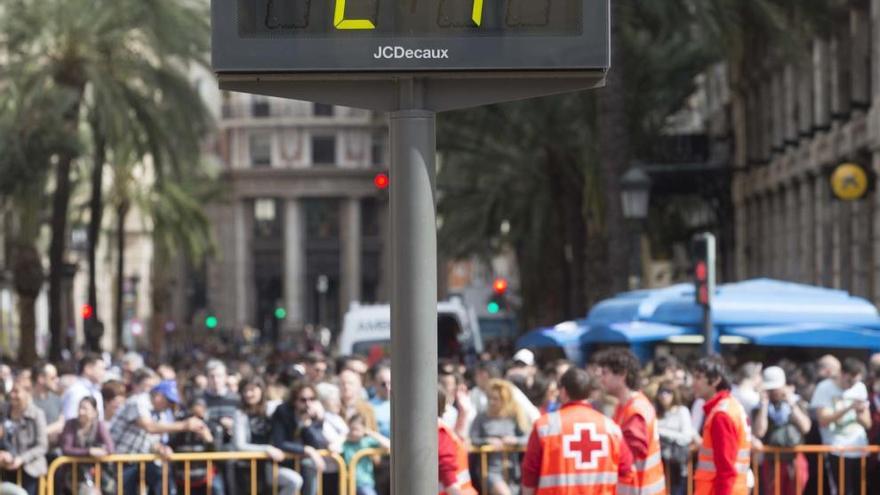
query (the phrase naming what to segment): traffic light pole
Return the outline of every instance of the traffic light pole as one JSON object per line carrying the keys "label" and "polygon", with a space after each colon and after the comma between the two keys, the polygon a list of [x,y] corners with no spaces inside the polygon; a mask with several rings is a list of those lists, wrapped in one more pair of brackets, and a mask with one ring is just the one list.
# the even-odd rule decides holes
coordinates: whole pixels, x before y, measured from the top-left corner
{"label": "traffic light pole", "polygon": [[437,254],[435,196],[435,112],[424,110],[424,86],[420,81],[410,78],[399,81],[400,110],[390,113],[391,164],[390,171],[391,247],[392,296],[391,300],[392,414],[391,461],[392,495],[436,494],[438,485],[437,422],[438,412],[437,389]]}

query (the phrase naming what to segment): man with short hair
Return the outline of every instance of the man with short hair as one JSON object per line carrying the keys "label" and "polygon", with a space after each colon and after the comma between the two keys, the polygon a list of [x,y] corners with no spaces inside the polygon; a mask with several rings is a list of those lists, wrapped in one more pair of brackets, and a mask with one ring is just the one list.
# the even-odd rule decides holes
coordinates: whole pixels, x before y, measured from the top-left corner
{"label": "man with short hair", "polygon": [[[871,425],[867,388],[862,380],[866,372],[866,366],[858,359],[850,357],[845,359],[837,376],[827,378],[818,384],[811,399],[810,407],[815,411],[823,444],[836,447],[863,447],[868,445],[867,432]],[[830,495],[850,495],[858,493],[860,485],[862,452],[854,451],[838,455],[830,454],[826,457],[827,488]],[[838,468],[841,456],[844,463],[843,493],[837,492],[840,482],[837,478],[839,474]]]}
{"label": "man with short hair", "polygon": [[694,495],[748,495],[749,491],[747,478],[750,466],[751,444],[751,435],[747,416],[742,406],[731,394],[731,379],[729,370],[719,356],[708,356],[699,360],[693,371],[693,389],[695,396],[707,401],[703,407],[705,418],[702,431],[702,444],[698,453],[698,460],[694,474]]}
{"label": "man with short hair", "polygon": [[571,367],[560,379],[559,386],[562,405],[559,410],[541,416],[532,430],[522,465],[522,495],[584,494],[597,495],[615,495],[618,483],[632,483],[632,457],[619,428],[613,421],[594,409],[586,400],[598,386],[586,371]]}
{"label": "man with short hair", "polygon": [[599,380],[606,393],[617,399],[617,407],[613,416],[614,421],[621,429],[623,438],[633,456],[633,484],[621,483],[617,493],[624,495],[666,495],[666,482],[662,461],[656,412],[650,400],[638,390],[640,367],[638,359],[629,349],[614,348],[599,352],[594,360],[599,367]]}
{"label": "man with short hair", "polygon": [[391,378],[391,371],[389,366],[385,365],[379,365],[376,369],[374,373],[375,396],[369,401],[373,409],[379,432],[388,439],[391,435],[390,408]]}
{"label": "man with short hair", "polygon": [[50,363],[43,361],[33,366],[32,370],[33,394],[33,403],[44,412],[47,424],[47,433],[50,446],[55,445],[63,429],[65,419],[62,415],[62,398],[58,393],[59,379],[56,367]]}
{"label": "man with short hair", "polygon": [[328,365],[329,366],[327,358],[321,352],[310,352],[305,359],[305,374],[306,378],[310,383],[317,384],[327,380]]}
{"label": "man with short hair", "polygon": [[106,365],[100,355],[92,353],[88,353],[80,360],[78,368],[79,376],[64,393],[62,400],[62,408],[64,420],[77,419],[79,406],[82,399],[87,396],[93,397],[97,403],[98,419],[104,420],[103,400],[100,388],[103,381],[106,369]]}
{"label": "man with short hair", "polygon": [[830,354],[825,354],[817,360],[817,373],[820,379],[824,380],[829,378],[833,378],[838,376],[841,370],[841,362],[834,356]]}

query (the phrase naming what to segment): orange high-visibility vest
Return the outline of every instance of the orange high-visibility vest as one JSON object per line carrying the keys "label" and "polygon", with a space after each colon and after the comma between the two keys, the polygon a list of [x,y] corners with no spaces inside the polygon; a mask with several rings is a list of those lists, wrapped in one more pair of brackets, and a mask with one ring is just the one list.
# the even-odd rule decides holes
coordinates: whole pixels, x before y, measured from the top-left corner
{"label": "orange high-visibility vest", "polygon": [[618,478],[622,437],[619,427],[611,420],[584,403],[576,403],[565,406],[558,411],[541,416],[534,425],[542,448],[541,468],[536,495],[615,495]]}
{"label": "orange high-visibility vest", "polygon": [[745,411],[741,404],[733,397],[725,397],[708,414],[704,423],[702,444],[698,454],[698,460],[694,476],[695,487],[693,495],[714,495],[714,483],[716,475],[716,468],[714,460],[713,441],[711,434],[713,422],[718,415],[725,415],[729,417],[735,426],[738,440],[738,449],[735,464],[737,474],[731,495],[748,495],[747,478],[750,466],[751,435]]}
{"label": "orange high-visibility vest", "polygon": [[621,428],[632,416],[639,415],[645,420],[648,439],[648,450],[645,458],[635,458],[633,464],[633,474],[632,485],[622,482],[618,489],[618,495],[666,495],[666,482],[662,460],[660,440],[655,409],[645,395],[637,391],[633,395],[628,402],[619,406],[615,411],[614,420]]}
{"label": "orange high-visibility vest", "polygon": [[[439,429],[445,431],[454,442],[456,446],[456,461],[457,469],[455,486],[458,487],[462,495],[479,495],[472,483],[469,470],[468,457],[468,450],[466,446],[458,437],[454,432],[441,422],[438,422]],[[446,490],[441,490],[438,495],[446,495]]]}

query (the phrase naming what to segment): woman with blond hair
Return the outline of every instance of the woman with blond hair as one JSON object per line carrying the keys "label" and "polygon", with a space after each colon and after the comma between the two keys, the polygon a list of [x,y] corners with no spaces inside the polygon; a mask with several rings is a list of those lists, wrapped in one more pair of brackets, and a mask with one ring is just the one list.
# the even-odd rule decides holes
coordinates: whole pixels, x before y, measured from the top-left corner
{"label": "woman with blond hair", "polygon": [[[471,427],[470,435],[471,443],[476,446],[489,446],[497,448],[524,446],[530,433],[531,427],[526,416],[513,397],[513,384],[504,380],[494,379],[489,382],[488,403],[487,410],[476,417]],[[511,491],[505,479],[503,454],[490,454],[488,460],[488,472],[483,474],[488,478],[490,494],[495,495],[510,495]],[[511,466],[515,468],[517,462],[510,462]]]}

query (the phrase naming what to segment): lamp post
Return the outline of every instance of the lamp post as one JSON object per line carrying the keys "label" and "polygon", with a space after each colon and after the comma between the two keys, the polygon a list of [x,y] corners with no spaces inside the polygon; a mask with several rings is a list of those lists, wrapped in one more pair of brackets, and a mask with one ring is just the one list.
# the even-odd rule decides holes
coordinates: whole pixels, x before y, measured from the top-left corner
{"label": "lamp post", "polygon": [[643,169],[637,166],[633,166],[622,176],[620,181],[623,216],[630,224],[631,238],[629,280],[629,288],[633,290],[641,287],[641,277],[640,240],[644,222],[647,216],[650,197],[651,181]]}

